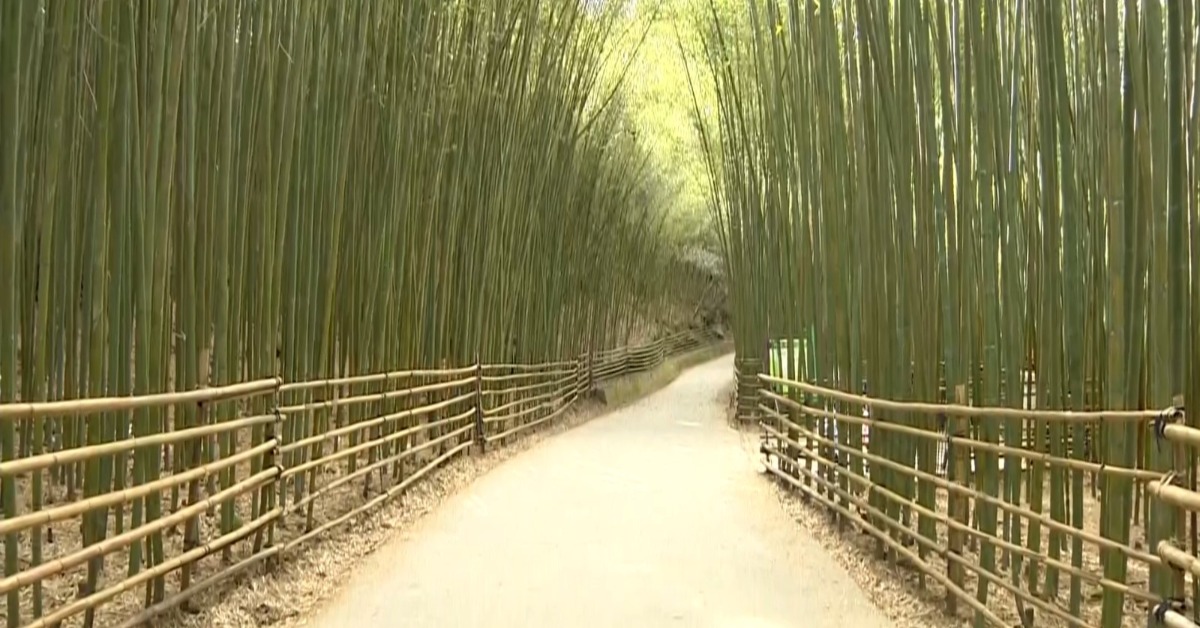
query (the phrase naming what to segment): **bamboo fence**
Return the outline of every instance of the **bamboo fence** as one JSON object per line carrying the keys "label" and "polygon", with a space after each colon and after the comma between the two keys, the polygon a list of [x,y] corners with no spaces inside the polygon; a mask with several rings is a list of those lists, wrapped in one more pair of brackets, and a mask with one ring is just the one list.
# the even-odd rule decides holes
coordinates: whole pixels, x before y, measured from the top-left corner
{"label": "bamboo fence", "polygon": [[[1190,449],[1200,446],[1200,429],[1186,425],[1179,421],[1181,411],[1172,413],[1156,423],[1153,429],[1158,442],[1174,449],[1175,468],[1159,481],[1147,485],[1147,491],[1156,500],[1169,506],[1180,530],[1187,529],[1188,520],[1194,521],[1200,509],[1200,492],[1186,484],[1189,470],[1186,463]],[[1154,553],[1170,571],[1174,589],[1179,592],[1186,591],[1186,580],[1190,578],[1194,583],[1200,574],[1200,561],[1195,552],[1195,537],[1189,547],[1184,539],[1161,539],[1154,548]],[[1152,617],[1162,625],[1172,628],[1194,628],[1197,624],[1197,613],[1193,610],[1190,617],[1186,614],[1190,606],[1194,606],[1195,598],[1189,602],[1184,596],[1177,596],[1160,601],[1151,611]],[[1182,409],[1182,399],[1177,399],[1178,405]]]}
{"label": "bamboo fence", "polygon": [[[589,353],[573,360],[539,364],[474,365],[456,368],[399,371],[288,383],[277,378],[197,390],[137,396],[0,405],[0,422],[77,417],[86,422],[109,421],[140,409],[158,409],[173,417],[187,406],[204,415],[230,405],[223,421],[167,430],[146,436],[129,434],[102,444],[53,449],[0,462],[0,477],[13,478],[22,498],[34,477],[43,476],[45,486],[60,489],[65,478],[92,478],[87,470],[96,466],[98,483],[86,485],[83,498],[46,499],[34,510],[24,498],[18,516],[0,519],[0,534],[18,541],[21,569],[0,579],[0,593],[19,592],[22,615],[4,614],[12,626],[48,627],[79,618],[92,623],[96,609],[122,595],[140,595],[143,607],[132,615],[114,618],[123,625],[140,625],[187,603],[197,594],[263,563],[282,560],[311,540],[334,532],[363,514],[397,496],[437,468],[471,451],[497,447],[564,416],[600,382],[653,369],[669,358],[708,346],[716,339],[709,331],[684,331],[642,345]],[[137,476],[146,457],[160,461],[158,476]]]}
{"label": "bamboo fence", "polygon": [[[1185,464],[1170,474],[1107,459],[1104,448],[1086,448],[1084,441],[1068,442],[1065,452],[1048,448],[1051,425],[1081,427],[1090,435],[1102,426],[1130,426],[1152,439],[1180,449],[1175,460],[1186,461],[1183,445],[1200,445],[1200,431],[1183,424],[1182,404],[1154,410],[1100,411],[1039,410],[1031,406],[1035,395],[1028,387],[1024,408],[967,405],[971,397],[963,386],[954,391],[955,404],[893,401],[760,374],[753,399],[763,434],[762,450],[770,472],[788,486],[829,509],[840,527],[853,526],[874,538],[879,557],[904,564],[943,588],[947,614],[958,615],[963,608],[985,625],[1012,626],[1013,621],[998,614],[996,592],[1006,592],[1021,625],[1046,625],[1047,621],[1080,627],[1096,625],[1099,616],[1079,600],[1098,601],[1106,592],[1123,596],[1123,616],[1141,626],[1148,615],[1170,626],[1196,626],[1190,599],[1184,602],[1184,574],[1200,573],[1194,540],[1162,540],[1155,551],[1146,551],[1150,539],[1141,525],[1151,514],[1151,499],[1165,500],[1178,511],[1181,527],[1189,513],[1200,508],[1200,493],[1183,487],[1188,471]],[[1115,477],[1131,481],[1144,509],[1135,509],[1135,538],[1121,541],[1099,527],[1114,502],[1098,499]],[[1046,496],[1064,506],[1047,510],[1036,469],[1086,474],[1089,481],[1081,498],[1084,526],[1073,523],[1074,493]],[[1148,572],[1168,567],[1176,575],[1175,595],[1165,597],[1149,588]],[[1098,563],[1101,554],[1126,562],[1130,578],[1105,578]],[[1022,436],[1013,442],[988,437],[1018,421]],[[1085,595],[1063,599],[1058,588],[1060,573]]]}

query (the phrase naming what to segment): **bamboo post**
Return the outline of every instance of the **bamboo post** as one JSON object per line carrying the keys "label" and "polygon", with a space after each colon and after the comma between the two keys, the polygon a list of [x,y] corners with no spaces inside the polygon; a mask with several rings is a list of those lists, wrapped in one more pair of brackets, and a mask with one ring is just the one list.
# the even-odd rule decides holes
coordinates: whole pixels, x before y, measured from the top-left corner
{"label": "bamboo post", "polygon": [[587,388],[586,390],[589,395],[594,390],[596,385],[595,376],[595,364],[594,353],[590,348],[586,355],[587,363],[587,378],[586,382]]}
{"label": "bamboo post", "polygon": [[583,396],[583,392],[582,386],[586,384],[588,372],[587,355],[580,355],[576,362],[576,366],[574,382],[574,394],[572,395],[570,405],[574,406]]}
{"label": "bamboo post", "polygon": [[[808,465],[809,452],[798,449],[789,442],[784,442],[781,448],[786,454],[786,459],[780,461],[782,471],[798,479],[803,477],[796,465]],[[784,433],[793,441],[799,439],[799,433],[794,427],[787,425],[781,420],[775,418],[774,426],[780,433]],[[803,418],[801,410],[796,407],[789,407],[786,412],[792,424],[800,424]],[[796,396],[802,405],[804,401],[804,393],[792,390],[792,395]],[[806,485],[810,482],[807,475],[803,475]],[[802,495],[807,498],[807,492]]]}
{"label": "bamboo post", "polygon": [[[1177,440],[1173,445],[1174,480],[1181,486],[1185,486],[1189,475],[1189,460],[1187,444],[1181,440]],[[1172,588],[1171,597],[1181,599],[1186,595],[1187,588],[1185,575],[1184,571],[1177,566],[1171,566],[1171,580]],[[1175,512],[1177,534],[1184,535],[1188,529],[1189,509],[1182,507],[1176,507]],[[1181,424],[1186,424],[1184,417],[1185,399],[1181,393],[1173,397],[1172,404],[1175,410],[1175,416],[1167,418]],[[1179,547],[1188,547],[1183,537],[1171,540]]]}
{"label": "bamboo post", "polygon": [[[283,458],[280,454],[280,449],[284,443],[283,438],[284,431],[283,427],[284,419],[279,405],[278,388],[273,396],[275,421],[268,425],[266,436],[267,440],[274,440],[276,446],[264,460],[262,468],[266,469],[278,466],[280,473],[262,488],[267,503],[264,507],[264,511],[269,511],[277,509],[279,514],[271,520],[267,527],[267,536],[265,548],[269,549],[275,546],[275,523],[284,521],[286,493],[285,482],[283,478]],[[279,552],[273,555],[267,565],[268,569],[272,570],[282,563],[282,546]]]}
{"label": "bamboo post", "polygon": [[751,358],[743,358],[737,362],[737,392],[738,398],[737,417],[738,421],[752,421],[756,416],[756,408],[758,401],[758,396],[757,392],[759,385],[758,375],[761,370],[758,362]]}
{"label": "bamboo post", "polygon": [[[184,524],[184,543],[183,548],[185,553],[199,546],[200,542],[199,517],[191,517]],[[187,454],[187,464],[192,468],[198,467],[201,463],[201,438],[184,444],[182,448]],[[197,364],[199,389],[209,388],[211,378],[209,370],[210,363],[205,352]],[[199,493],[200,483],[198,479],[189,482],[187,486],[187,505],[195,504],[199,499]],[[181,573],[180,590],[185,590],[191,586],[193,564],[189,563],[184,565]],[[197,405],[197,425],[208,425],[209,404],[200,401]],[[175,416],[179,416],[180,407]]]}
{"label": "bamboo post", "polygon": [[[968,474],[969,449],[947,444],[947,471],[949,481],[964,484]],[[948,508],[951,519],[965,526],[968,521],[968,500],[965,493],[953,491],[948,495]],[[964,534],[960,528],[951,527],[948,531],[948,551],[955,556],[961,556],[964,543]],[[955,416],[950,418],[946,430],[956,438],[961,438],[966,436],[968,418],[961,416]],[[963,588],[964,571],[962,565],[957,561],[950,559],[947,563],[947,574],[952,583],[959,588]],[[957,613],[957,597],[952,590],[946,590],[946,614],[954,617]],[[955,387],[955,402],[960,405],[966,405],[967,397],[965,385],[960,384]]]}
{"label": "bamboo post", "polygon": [[483,410],[483,370],[481,364],[477,356],[475,368],[475,392],[474,397],[475,409],[474,407],[475,440],[478,454],[484,454],[486,447],[486,425],[484,421]]}

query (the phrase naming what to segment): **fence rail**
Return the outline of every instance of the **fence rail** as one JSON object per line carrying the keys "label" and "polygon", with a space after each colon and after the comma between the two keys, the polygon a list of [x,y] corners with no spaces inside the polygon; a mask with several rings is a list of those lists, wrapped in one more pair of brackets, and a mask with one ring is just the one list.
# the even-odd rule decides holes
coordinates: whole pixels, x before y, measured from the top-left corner
{"label": "fence rail", "polygon": [[[0,477],[15,479],[16,494],[3,497],[14,512],[0,520],[6,566],[15,555],[17,570],[6,570],[0,588],[23,612],[15,618],[2,613],[8,625],[56,626],[79,615],[90,626],[97,608],[141,587],[145,593],[113,610],[127,626],[140,625],[169,610],[186,605],[194,595],[268,560],[274,560],[393,498],[438,467],[468,452],[501,445],[565,414],[599,382],[656,368],[669,358],[708,345],[716,339],[708,330],[680,332],[641,346],[619,348],[556,363],[487,365],[342,376],[318,381],[284,382],[275,378],[226,386],[141,396],[0,405],[0,421],[17,421],[20,433],[43,441],[17,451],[43,452],[0,462]],[[56,450],[40,420],[69,418],[104,438],[100,444]],[[201,560],[220,553],[220,565]]]}
{"label": "fence rail", "polygon": [[[1181,531],[1200,509],[1190,448],[1200,445],[1200,430],[1184,425],[1182,398],[1170,408],[1116,411],[1064,411],[1033,408],[1029,398],[1019,407],[981,407],[970,405],[966,387],[955,387],[951,403],[922,403],[888,400],[762,374],[749,378],[739,369],[739,416],[756,418],[763,431],[762,449],[769,471],[786,485],[827,508],[841,527],[852,526],[874,538],[876,555],[910,567],[944,591],[947,614],[969,613],[977,625],[1014,626],[1059,625],[1098,626],[1104,605],[1114,605],[1127,626],[1159,625],[1196,627],[1195,590],[1200,572],[1196,538],[1162,538],[1155,530],[1155,501],[1167,504]],[[1148,468],[1141,458],[1132,465],[1105,458],[1104,450],[1089,443],[1116,437],[1129,427],[1152,447],[1174,447],[1175,469]],[[1115,517],[1133,521],[1124,528],[1101,524]]]}

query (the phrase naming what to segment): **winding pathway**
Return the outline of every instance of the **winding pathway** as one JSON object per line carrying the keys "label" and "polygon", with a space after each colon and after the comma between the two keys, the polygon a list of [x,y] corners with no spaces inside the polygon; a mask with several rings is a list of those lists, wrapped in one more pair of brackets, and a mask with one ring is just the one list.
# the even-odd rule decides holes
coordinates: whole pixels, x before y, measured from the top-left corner
{"label": "winding pathway", "polygon": [[784,514],[759,470],[755,441],[726,426],[723,403],[733,365],[730,356],[693,368],[660,392],[549,440],[503,463],[374,554],[308,625],[320,628],[431,627],[567,628],[576,627],[835,628],[882,628],[890,625],[839,565]]}

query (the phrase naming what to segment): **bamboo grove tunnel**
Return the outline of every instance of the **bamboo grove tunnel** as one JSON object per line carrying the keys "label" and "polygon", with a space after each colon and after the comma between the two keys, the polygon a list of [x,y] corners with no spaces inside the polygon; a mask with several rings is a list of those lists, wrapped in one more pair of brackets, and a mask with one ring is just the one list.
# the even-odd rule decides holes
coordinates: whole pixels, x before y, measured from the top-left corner
{"label": "bamboo grove tunnel", "polygon": [[696,262],[706,243],[670,232],[670,195],[619,98],[617,12],[565,2],[275,2],[271,1],[63,2],[15,0],[0,6],[0,496],[3,502],[5,620],[9,626],[102,625],[151,619],[202,604],[190,594],[276,561],[315,537],[344,532],[355,511],[394,495],[470,447],[495,447],[561,416],[599,381],[640,370],[717,339],[723,317],[721,268]]}
{"label": "bamboo grove tunnel", "polygon": [[[826,534],[930,609],[925,625],[1034,626],[1192,626],[1199,623],[1198,430],[1187,403],[1200,394],[1200,284],[1191,271],[1200,239],[1197,80],[1200,13],[1186,0],[1098,0],[1089,3],[947,0],[413,0],[161,0],[0,1],[0,480],[3,616],[7,626],[211,624],[218,606],[261,578],[290,573],[315,547],[349,537],[446,473],[572,426],[616,389],[667,378],[732,341],[733,363],[701,366],[667,388],[520,459],[553,459],[568,446],[625,452],[628,469],[650,469],[650,440],[676,465],[657,477],[575,459],[581,491],[554,511],[578,537],[595,522],[569,515],[612,499],[606,473],[675,507],[649,505],[637,517],[670,519],[720,500],[730,544],[757,533],[775,550],[760,576],[789,581],[806,601],[833,597],[805,580],[812,569],[839,570],[809,537]],[[791,626],[830,620],[839,610],[789,606],[774,586],[741,598],[733,583],[716,594],[729,608],[629,599],[590,616],[665,623],[747,621],[746,604]],[[785,503],[828,518],[830,531],[778,534],[756,491],[774,483]],[[718,387],[733,385],[732,419],[770,483],[733,459],[737,441],[718,429]],[[622,569],[746,564],[754,552],[712,548],[705,562],[632,560]],[[691,501],[655,491],[684,477],[705,477]],[[862,611],[882,625],[903,625],[892,612]],[[850,606],[870,597],[842,579]],[[552,477],[528,485],[562,490]]]}

